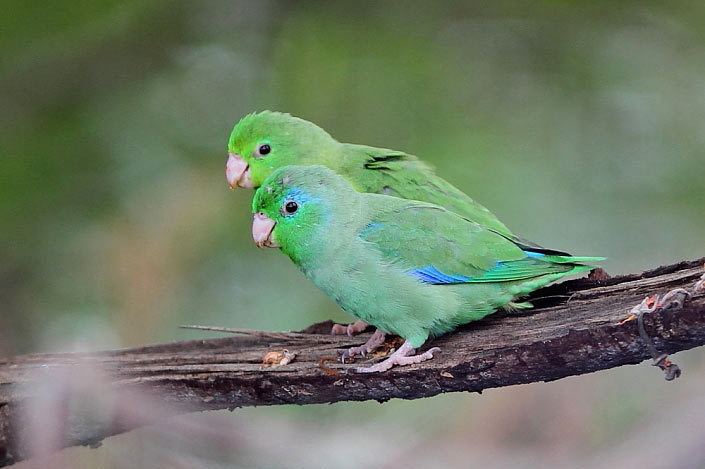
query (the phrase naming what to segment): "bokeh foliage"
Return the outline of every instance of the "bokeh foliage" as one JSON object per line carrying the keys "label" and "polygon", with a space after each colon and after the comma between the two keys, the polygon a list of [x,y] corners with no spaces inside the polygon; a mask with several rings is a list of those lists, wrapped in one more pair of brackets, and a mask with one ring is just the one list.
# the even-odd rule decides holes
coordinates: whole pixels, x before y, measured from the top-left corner
{"label": "bokeh foliage", "polygon": [[[249,239],[249,192],[228,192],[223,175],[226,139],[232,126],[244,113],[264,109],[287,111],[320,124],[339,139],[406,150],[434,163],[439,173],[491,208],[515,231],[537,242],[581,255],[606,255],[609,272],[626,272],[704,255],[705,195],[705,6],[696,2],[458,2],[126,1],[65,1],[51,2],[3,1],[0,28],[0,353],[132,345],[195,336],[176,329],[177,324],[192,323],[283,330],[301,328],[316,320],[346,318],[278,252],[256,250]],[[645,418],[647,404],[620,407],[626,423]],[[612,411],[595,405],[593,427],[610,422]],[[617,406],[626,397],[599,377],[590,378],[610,388]],[[591,436],[596,445],[605,443],[602,433]],[[646,369],[642,379],[656,379]]]}

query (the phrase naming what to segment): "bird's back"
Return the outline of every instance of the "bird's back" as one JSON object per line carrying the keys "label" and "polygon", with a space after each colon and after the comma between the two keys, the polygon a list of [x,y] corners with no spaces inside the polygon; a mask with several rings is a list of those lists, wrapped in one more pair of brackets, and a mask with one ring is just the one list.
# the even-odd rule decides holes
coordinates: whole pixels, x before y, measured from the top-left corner
{"label": "bird's back", "polygon": [[432,167],[412,155],[393,150],[350,144],[342,144],[343,163],[339,170],[353,185],[360,192],[383,194],[410,200],[418,200],[442,206],[469,219],[506,235],[514,236],[511,232],[493,213],[435,173]]}

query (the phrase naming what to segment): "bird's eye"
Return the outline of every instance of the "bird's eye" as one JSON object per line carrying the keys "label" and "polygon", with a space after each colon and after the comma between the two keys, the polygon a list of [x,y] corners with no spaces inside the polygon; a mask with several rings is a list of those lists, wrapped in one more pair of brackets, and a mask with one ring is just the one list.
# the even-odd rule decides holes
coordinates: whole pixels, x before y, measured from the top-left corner
{"label": "bird's eye", "polygon": [[269,144],[263,144],[258,147],[257,152],[260,156],[265,156],[271,152],[271,148]]}
{"label": "bird's eye", "polygon": [[287,201],[284,207],[284,212],[289,215],[295,213],[298,209],[298,205],[296,202],[292,201]]}

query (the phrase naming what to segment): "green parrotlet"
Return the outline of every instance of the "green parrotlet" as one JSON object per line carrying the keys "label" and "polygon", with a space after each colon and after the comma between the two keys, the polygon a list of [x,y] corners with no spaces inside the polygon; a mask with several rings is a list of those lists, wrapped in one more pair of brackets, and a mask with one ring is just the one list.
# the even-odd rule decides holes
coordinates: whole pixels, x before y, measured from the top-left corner
{"label": "green parrotlet", "polygon": [[[540,253],[567,255],[563,252],[546,250],[513,234],[494,214],[448,182],[436,175],[433,169],[415,156],[400,151],[355,144],[340,143],[319,126],[286,113],[265,111],[247,115],[236,124],[229,139],[226,177],[230,187],[257,188],[275,170],[287,165],[324,165],[344,177],[359,192],[376,193],[437,204],[466,218],[512,239],[527,249]],[[346,326],[334,325],[332,333],[353,335],[364,330],[367,326],[362,320]]]}
{"label": "green parrotlet", "polygon": [[414,156],[400,151],[354,144],[340,143],[320,127],[310,122],[285,113],[265,111],[247,115],[236,124],[230,136],[228,147],[229,155],[226,165],[226,177],[230,187],[258,188],[274,170],[287,165],[323,165],[343,176],[359,192],[386,194],[406,199],[425,201],[442,206],[470,220],[508,236],[514,236],[510,231],[494,214],[448,182],[436,175],[431,167]]}
{"label": "green parrotlet", "polygon": [[342,355],[346,358],[371,351],[382,343],[386,333],[397,334],[405,340],[404,344],[384,361],[366,368],[357,368],[361,372],[387,371],[391,366],[418,363],[431,358],[438,348],[416,355],[416,350],[430,338],[451,331],[460,325],[483,318],[501,308],[512,307],[526,308],[531,305],[514,303],[516,299],[565,276],[590,271],[588,263],[603,260],[596,257],[577,257],[531,251],[508,236],[438,205],[384,195],[357,192],[347,179],[320,165],[283,167],[272,172],[257,191],[253,200],[253,239],[259,247],[276,247],[291,258],[298,268],[343,309],[359,319],[375,326],[377,330],[365,345],[351,348]]}

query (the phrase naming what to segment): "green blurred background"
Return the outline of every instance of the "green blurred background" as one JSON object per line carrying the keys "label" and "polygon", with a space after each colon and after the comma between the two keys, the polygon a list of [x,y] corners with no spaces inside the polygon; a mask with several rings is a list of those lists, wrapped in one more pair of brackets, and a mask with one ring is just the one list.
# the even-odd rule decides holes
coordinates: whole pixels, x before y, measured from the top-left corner
{"label": "green blurred background", "polygon": [[[582,255],[604,255],[609,273],[634,271],[705,255],[705,2],[482,2],[86,1],[35,2],[4,0],[0,34],[0,354],[119,347],[205,335],[175,328],[186,323],[278,330],[298,329],[323,319],[348,319],[278,252],[257,250],[250,239],[250,191],[227,191],[223,173],[228,132],[245,113],[266,109],[285,111],[320,124],[339,140],[402,149],[435,164],[439,173],[491,209],[514,231],[542,244]],[[686,373],[678,383],[665,383],[657,370],[644,365],[540,384],[408,402],[356,403],[298,408],[249,409],[196,416],[239,436],[239,444],[213,451],[207,437],[182,440],[161,425],[111,439],[100,450],[72,449],[58,456],[69,467],[306,467],[537,467],[544,466],[627,467],[643,462],[652,467],[705,466],[705,368],[701,349],[676,356]]]}

